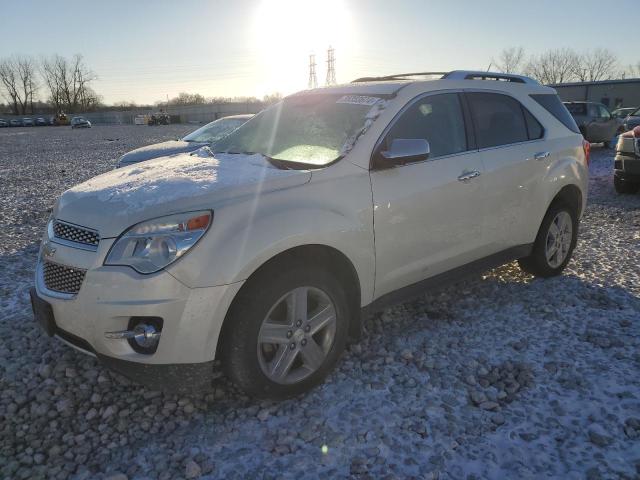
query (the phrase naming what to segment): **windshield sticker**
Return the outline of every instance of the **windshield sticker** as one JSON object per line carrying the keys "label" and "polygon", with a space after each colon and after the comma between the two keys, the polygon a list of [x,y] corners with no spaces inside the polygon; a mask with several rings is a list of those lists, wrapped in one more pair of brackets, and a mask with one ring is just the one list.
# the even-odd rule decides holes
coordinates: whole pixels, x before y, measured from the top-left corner
{"label": "windshield sticker", "polygon": [[365,105],[369,105],[371,106],[377,103],[380,99],[379,97],[375,97],[358,95],[346,95],[337,100],[336,104],[344,104]]}

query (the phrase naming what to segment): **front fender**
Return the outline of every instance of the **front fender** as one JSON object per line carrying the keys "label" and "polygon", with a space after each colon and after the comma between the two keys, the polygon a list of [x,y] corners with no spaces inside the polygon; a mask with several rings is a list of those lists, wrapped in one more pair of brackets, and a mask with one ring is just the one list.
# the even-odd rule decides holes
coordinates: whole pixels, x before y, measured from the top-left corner
{"label": "front fender", "polygon": [[[359,278],[362,302],[366,304],[372,299],[375,267],[371,194],[368,173],[359,169],[354,176],[346,175],[335,177],[326,182],[321,179],[297,187],[269,193],[215,209],[213,223],[209,231],[193,251],[167,269],[174,276],[192,288],[224,285],[245,280],[269,259],[291,248],[307,245],[323,245],[334,248],[346,256],[352,264]],[[338,191],[340,195],[331,194]]]}

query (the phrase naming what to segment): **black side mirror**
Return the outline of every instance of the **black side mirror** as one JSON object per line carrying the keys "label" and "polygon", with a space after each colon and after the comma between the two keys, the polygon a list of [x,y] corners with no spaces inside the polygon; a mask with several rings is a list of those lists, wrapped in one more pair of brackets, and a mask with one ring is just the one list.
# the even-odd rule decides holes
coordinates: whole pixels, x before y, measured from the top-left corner
{"label": "black side mirror", "polygon": [[428,141],[424,139],[394,139],[387,150],[381,150],[375,157],[375,167],[380,168],[390,168],[397,165],[403,165],[407,163],[427,160],[430,153],[430,146]]}

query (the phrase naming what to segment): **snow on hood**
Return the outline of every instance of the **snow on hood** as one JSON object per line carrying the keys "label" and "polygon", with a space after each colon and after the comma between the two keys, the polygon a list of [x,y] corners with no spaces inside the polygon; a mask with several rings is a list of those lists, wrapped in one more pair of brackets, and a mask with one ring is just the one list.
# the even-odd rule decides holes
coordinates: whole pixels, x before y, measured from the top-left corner
{"label": "snow on hood", "polygon": [[202,143],[188,142],[180,140],[174,140],[150,145],[133,150],[123,155],[120,159],[118,163],[122,165],[130,164],[175,154],[193,151],[201,147]]}
{"label": "snow on hood", "polygon": [[62,220],[98,229],[103,237],[116,236],[124,229],[140,221],[172,213],[203,208],[213,208],[215,202],[235,198],[242,195],[254,195],[309,182],[311,172],[304,170],[283,170],[277,168],[261,155],[217,154],[213,157],[204,155],[184,154],[168,158],[162,158],[112,171],[93,178],[66,191],[60,198],[54,215]]}

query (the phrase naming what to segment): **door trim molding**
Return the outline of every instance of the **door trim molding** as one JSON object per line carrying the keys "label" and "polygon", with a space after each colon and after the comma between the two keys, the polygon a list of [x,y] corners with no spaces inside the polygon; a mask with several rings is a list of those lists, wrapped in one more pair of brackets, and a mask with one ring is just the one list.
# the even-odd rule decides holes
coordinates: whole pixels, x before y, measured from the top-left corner
{"label": "door trim molding", "polygon": [[529,244],[518,245],[453,269],[436,275],[410,285],[385,294],[378,298],[368,305],[362,307],[362,316],[365,318],[388,307],[419,297],[429,291],[435,291],[464,279],[475,273],[480,273],[500,266],[517,259],[529,256],[533,248],[533,243]]}

